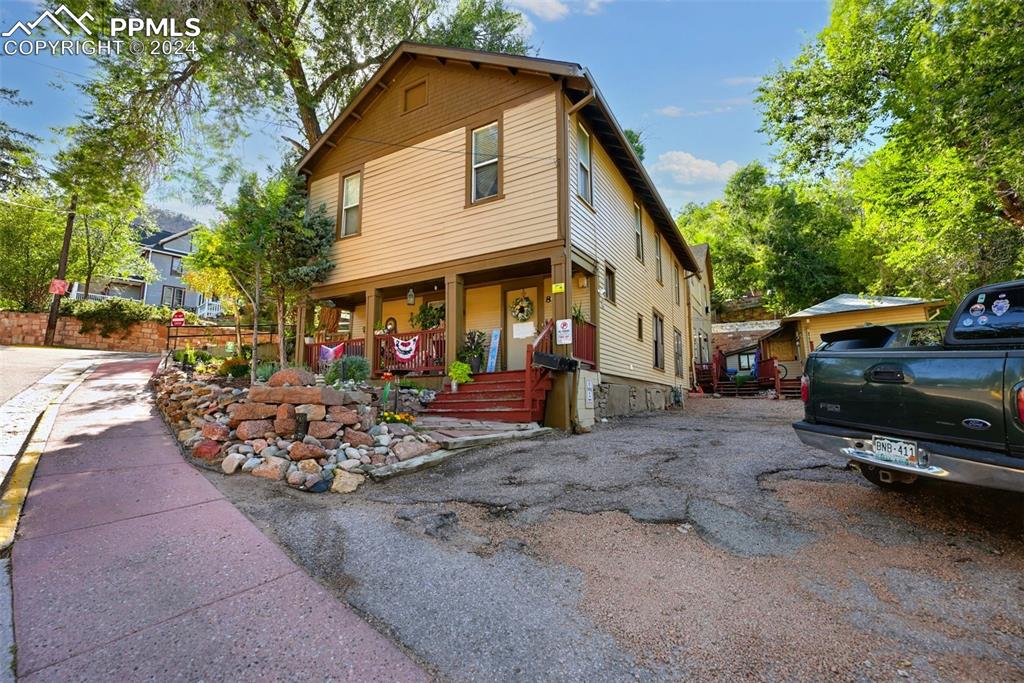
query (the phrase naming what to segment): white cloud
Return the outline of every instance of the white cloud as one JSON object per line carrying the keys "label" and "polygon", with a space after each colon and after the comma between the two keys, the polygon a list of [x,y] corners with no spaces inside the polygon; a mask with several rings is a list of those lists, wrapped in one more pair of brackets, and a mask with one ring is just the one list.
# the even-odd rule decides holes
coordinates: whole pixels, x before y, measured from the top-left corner
{"label": "white cloud", "polygon": [[545,21],[553,21],[561,19],[568,15],[570,10],[569,5],[561,0],[511,0],[510,4],[517,8],[528,12]]}
{"label": "white cloud", "polygon": [[653,171],[667,174],[677,183],[681,185],[697,185],[707,183],[725,183],[739,168],[739,164],[731,159],[720,164],[710,160],[698,158],[688,152],[680,151],[670,151],[660,155],[655,163],[650,167]]}
{"label": "white cloud", "polygon": [[717,114],[729,113],[733,110],[733,106],[724,106],[701,110],[689,110],[673,105],[668,105],[656,109],[655,113],[659,115],[671,118],[681,118],[679,117],[691,118],[702,117]]}
{"label": "white cloud", "polygon": [[760,76],[738,76],[734,77],[729,77],[722,80],[727,85],[733,86],[750,85],[755,85],[760,83],[762,79]]}
{"label": "white cloud", "polygon": [[599,13],[602,9],[604,5],[608,4],[612,0],[584,0],[583,5],[583,14],[592,15]]}

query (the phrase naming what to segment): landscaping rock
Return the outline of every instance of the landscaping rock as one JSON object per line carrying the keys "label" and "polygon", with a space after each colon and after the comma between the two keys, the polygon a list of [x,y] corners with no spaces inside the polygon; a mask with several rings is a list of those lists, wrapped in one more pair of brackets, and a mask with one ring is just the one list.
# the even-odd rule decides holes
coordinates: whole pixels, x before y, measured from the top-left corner
{"label": "landscaping rock", "polygon": [[308,459],[318,459],[325,456],[325,451],[320,447],[315,445],[304,443],[295,443],[289,451],[290,458],[294,461],[298,461]]}
{"label": "landscaping rock", "polygon": [[274,430],[274,424],[270,420],[263,419],[259,420],[243,421],[236,427],[236,435],[238,439],[246,441],[263,437],[265,432]]}
{"label": "landscaping rock", "polygon": [[227,425],[223,425],[215,423],[206,423],[202,429],[202,435],[205,439],[217,441],[227,441],[230,436],[230,429]]}
{"label": "landscaping rock", "polygon": [[348,472],[342,470],[336,472],[331,484],[331,491],[337,493],[349,493],[355,491],[365,479],[365,475]]}
{"label": "landscaping rock", "polygon": [[360,459],[347,459],[339,464],[340,468],[346,471],[350,471],[362,464]]}
{"label": "landscaping rock", "polygon": [[352,410],[342,406],[330,406],[327,410],[327,420],[349,426],[359,423],[360,419],[358,413]]}
{"label": "landscaping rock", "polygon": [[315,375],[308,371],[297,368],[285,368],[274,373],[269,379],[267,383],[270,387],[301,386],[314,385],[316,381]]}
{"label": "landscaping rock", "polygon": [[295,418],[276,418],[273,423],[273,430],[276,435],[283,436],[289,436],[295,433],[297,425]]}
{"label": "landscaping rock", "polygon": [[311,473],[320,475],[321,467],[314,459],[306,459],[299,462],[297,468],[304,473],[309,474]]}
{"label": "landscaping rock", "polygon": [[177,438],[179,442],[186,442],[190,440],[196,436],[200,432],[195,429],[190,428],[188,429],[180,430],[177,434]]}
{"label": "landscaping rock", "polygon": [[220,455],[222,446],[221,442],[210,440],[202,440],[193,447],[192,453],[193,457],[207,461],[211,461],[215,459]]}
{"label": "landscaping rock", "polygon": [[275,387],[265,386],[255,386],[250,389],[249,396],[251,400],[260,402],[284,404],[322,404],[326,406],[343,405],[350,402],[346,397],[349,392],[341,392],[329,387],[303,386]]}
{"label": "landscaping rock", "polygon": [[407,436],[412,435],[416,432],[412,427],[403,423],[388,423],[389,431],[393,436],[401,438]]}
{"label": "landscaping rock", "polygon": [[388,447],[391,443],[392,439],[391,435],[385,433],[375,437],[374,440],[374,446]]}
{"label": "landscaping rock", "polygon": [[321,442],[315,437],[311,435],[307,434],[307,435],[303,437],[302,442],[309,445],[314,445],[322,448]]}
{"label": "landscaping rock", "polygon": [[303,486],[305,483],[306,474],[300,471],[296,470],[295,471],[289,472],[286,478],[288,484],[294,486]]}
{"label": "landscaping rock", "polygon": [[393,450],[395,456],[401,461],[428,454],[436,450],[436,445],[414,441],[401,441],[396,444]]}
{"label": "landscaping rock", "polygon": [[310,489],[317,485],[322,480],[318,474],[306,474],[305,479],[303,484],[305,488]]}
{"label": "landscaping rock", "polygon": [[254,402],[252,403],[236,403],[228,406],[228,412],[232,421],[237,427],[237,423],[247,420],[256,420],[270,418],[274,416],[277,410],[277,406],[271,404]]}
{"label": "landscaping rock", "polygon": [[253,452],[258,454],[263,452],[264,450],[268,448],[268,443],[266,439],[256,439],[252,441],[252,446]]}
{"label": "landscaping rock", "polygon": [[341,423],[335,423],[323,421],[315,421],[308,424],[308,434],[318,439],[327,439],[334,436],[341,427]]}
{"label": "landscaping rock", "polygon": [[357,431],[351,428],[346,427],[344,434],[344,440],[355,446],[373,446],[373,438],[366,433]]}
{"label": "landscaping rock", "polygon": [[225,457],[221,465],[222,469],[225,474],[233,474],[249,459],[245,455],[238,453],[234,453]]}
{"label": "landscaping rock", "polygon": [[294,412],[297,414],[305,414],[309,422],[324,420],[326,413],[326,408],[324,405],[316,404],[303,404],[295,407]]}
{"label": "landscaping rock", "polygon": [[241,468],[241,472],[250,472],[264,462],[261,458],[252,457],[245,461]]}
{"label": "landscaping rock", "polygon": [[255,476],[272,480],[280,480],[284,478],[289,466],[289,461],[285,459],[272,456],[268,458],[258,466],[252,469],[251,473]]}

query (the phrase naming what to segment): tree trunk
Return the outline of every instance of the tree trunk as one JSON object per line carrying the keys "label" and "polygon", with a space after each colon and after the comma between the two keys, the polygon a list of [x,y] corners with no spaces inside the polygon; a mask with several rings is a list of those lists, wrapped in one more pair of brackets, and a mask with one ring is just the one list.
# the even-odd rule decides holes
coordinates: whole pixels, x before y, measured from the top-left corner
{"label": "tree trunk", "polygon": [[258,359],[258,332],[261,286],[261,269],[258,264],[255,270],[255,284],[253,298],[253,310],[252,345],[252,357],[250,361],[250,380],[251,384],[256,384],[256,367]]}
{"label": "tree trunk", "polygon": [[1013,224],[1018,227],[1024,227],[1024,201],[1018,192],[1005,180],[999,180],[996,184],[996,192],[1001,204],[1004,217]]}
{"label": "tree trunk", "polygon": [[241,358],[243,357],[242,343],[241,320],[240,307],[235,305],[234,318],[236,345],[236,357]]}
{"label": "tree trunk", "polygon": [[275,292],[276,297],[277,319],[278,350],[279,354],[279,365],[282,369],[287,366],[287,353],[285,341],[285,329],[286,305],[284,287],[278,286]]}
{"label": "tree trunk", "polygon": [[86,276],[84,286],[83,300],[88,300],[90,291],[92,275],[91,270]]}

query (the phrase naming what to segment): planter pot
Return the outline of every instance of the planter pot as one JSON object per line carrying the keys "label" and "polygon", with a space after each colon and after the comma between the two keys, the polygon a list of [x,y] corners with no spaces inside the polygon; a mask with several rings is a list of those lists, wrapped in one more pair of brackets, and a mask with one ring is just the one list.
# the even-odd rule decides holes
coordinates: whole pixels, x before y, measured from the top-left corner
{"label": "planter pot", "polygon": [[473,374],[480,373],[483,362],[482,356],[476,356],[468,360]]}
{"label": "planter pot", "polygon": [[305,336],[304,339],[305,344],[313,344],[314,342],[314,337],[310,336]]}
{"label": "planter pot", "polygon": [[457,393],[458,389],[458,382],[452,380],[450,384],[452,393]]}

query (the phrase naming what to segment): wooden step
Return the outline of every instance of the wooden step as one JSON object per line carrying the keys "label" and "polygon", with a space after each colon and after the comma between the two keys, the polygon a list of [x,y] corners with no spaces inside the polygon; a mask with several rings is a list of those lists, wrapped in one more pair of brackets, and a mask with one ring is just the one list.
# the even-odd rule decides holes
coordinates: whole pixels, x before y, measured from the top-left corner
{"label": "wooden step", "polygon": [[[536,411],[527,410],[523,408],[467,409],[435,409],[431,408],[423,413],[443,417],[453,417],[461,419],[472,420],[515,422],[527,422],[537,420]],[[543,420],[543,413],[539,418]]]}
{"label": "wooden step", "polygon": [[[497,408],[519,409],[524,407],[524,398],[521,396],[516,398],[499,400],[493,399],[472,399],[468,397],[454,398],[440,402],[436,400],[432,402],[425,412],[432,411],[436,409],[449,410],[475,410]],[[533,401],[536,403],[540,401],[539,397]],[[461,393],[455,396],[462,396]]]}

